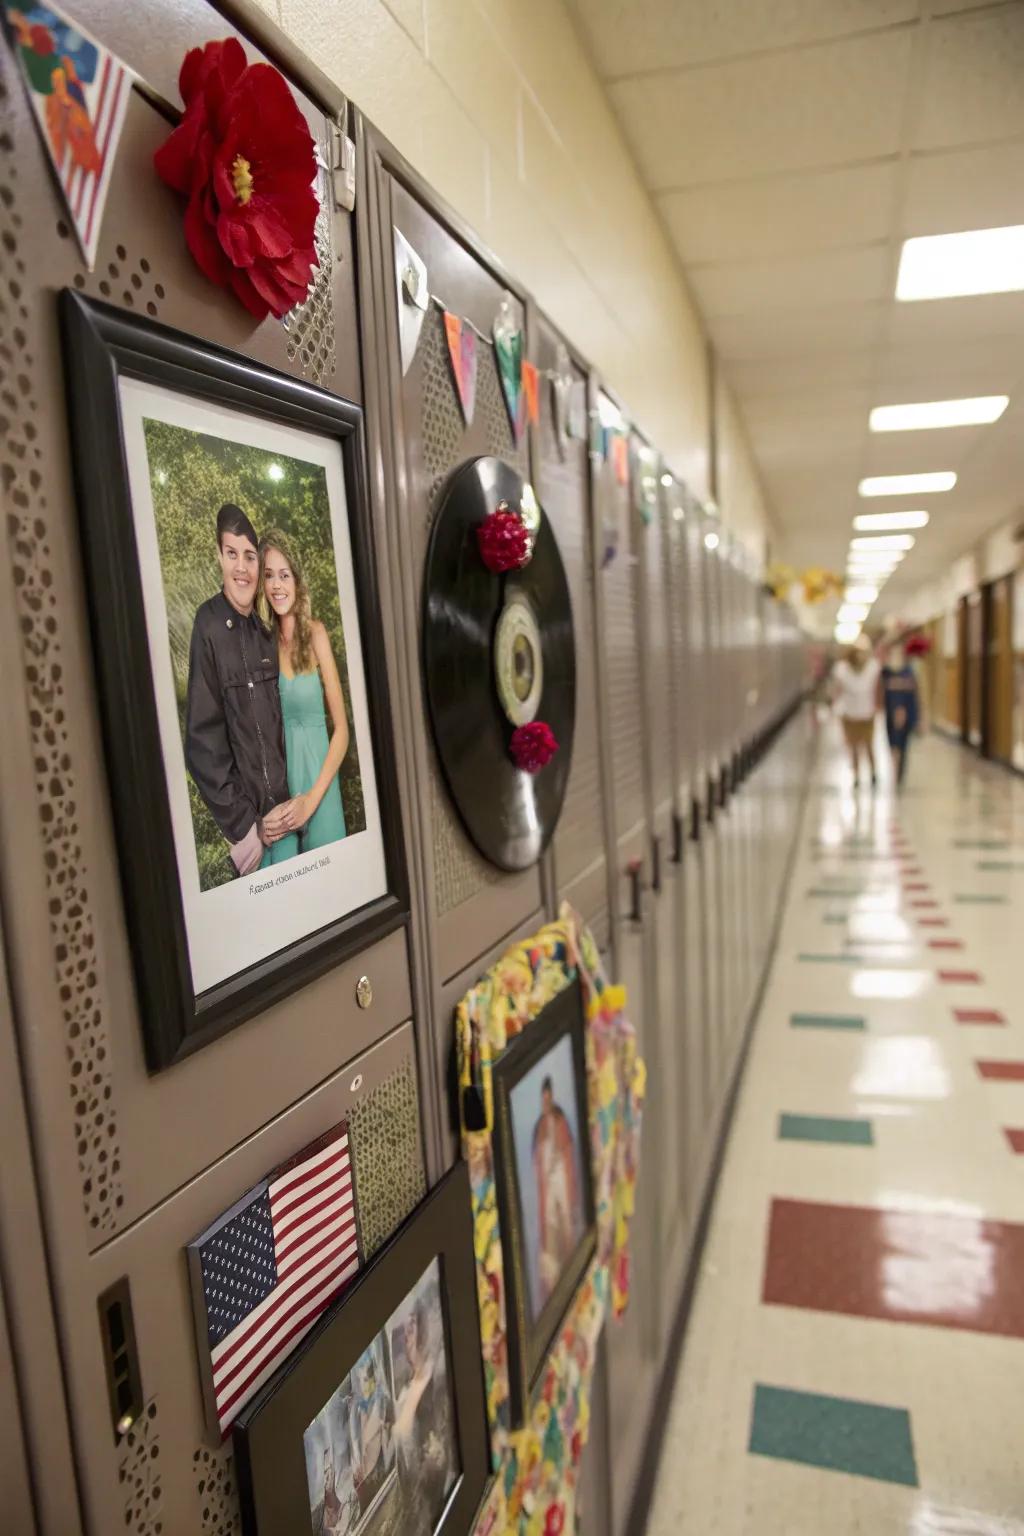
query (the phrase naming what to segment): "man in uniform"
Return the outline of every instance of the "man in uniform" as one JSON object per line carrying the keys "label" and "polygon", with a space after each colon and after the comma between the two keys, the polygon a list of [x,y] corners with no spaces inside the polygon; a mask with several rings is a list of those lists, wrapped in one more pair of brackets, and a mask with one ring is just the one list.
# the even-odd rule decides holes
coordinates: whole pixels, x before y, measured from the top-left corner
{"label": "man in uniform", "polygon": [[254,610],[260,580],[257,534],[245,513],[233,504],[224,504],[218,512],[216,525],[219,562],[223,578],[222,591],[202,604],[196,614],[191,638],[186,711],[185,757],[194,783],[229,845],[230,855],[238,876],[248,875],[259,867],[275,830],[274,810],[289,800],[278,677],[277,643]]}

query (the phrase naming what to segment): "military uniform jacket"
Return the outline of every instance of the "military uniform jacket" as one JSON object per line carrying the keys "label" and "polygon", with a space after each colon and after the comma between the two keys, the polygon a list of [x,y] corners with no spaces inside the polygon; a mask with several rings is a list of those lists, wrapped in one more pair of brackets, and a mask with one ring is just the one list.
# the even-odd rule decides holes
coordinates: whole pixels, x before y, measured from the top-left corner
{"label": "military uniform jacket", "polygon": [[203,799],[229,844],[242,841],[257,820],[289,797],[284,746],[276,639],[254,612],[247,618],[236,612],[222,592],[202,604],[196,615],[191,638],[186,711],[185,753],[187,766]]}

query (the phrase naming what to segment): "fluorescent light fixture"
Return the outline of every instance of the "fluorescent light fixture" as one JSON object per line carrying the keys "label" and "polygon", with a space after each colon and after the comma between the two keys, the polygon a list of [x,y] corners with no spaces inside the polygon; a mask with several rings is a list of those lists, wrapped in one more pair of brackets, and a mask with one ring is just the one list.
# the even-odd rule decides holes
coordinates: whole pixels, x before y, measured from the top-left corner
{"label": "fluorescent light fixture", "polygon": [[852,622],[836,623],[834,634],[835,640],[841,644],[851,644],[858,638],[861,628],[859,623]]}
{"label": "fluorescent light fixture", "polygon": [[956,485],[957,477],[953,471],[939,471],[885,476],[868,477],[861,480],[858,486],[858,493],[863,497],[873,497],[949,491]]}
{"label": "fluorescent light fixture", "polygon": [[1024,224],[907,239],[903,244],[896,286],[896,298],[903,302],[1024,290]]}
{"label": "fluorescent light fixture", "polygon": [[874,536],[858,536],[851,539],[850,544],[851,550],[865,551],[869,553],[890,551],[909,550],[914,546],[915,540],[912,534],[893,534]]}
{"label": "fluorescent light fixture", "polygon": [[876,557],[865,557],[855,552],[848,557],[847,571],[857,571],[869,575],[876,573],[883,575],[890,573],[896,569],[900,562],[902,556],[895,555],[891,558],[886,558],[883,554]]}
{"label": "fluorescent light fixture", "polygon": [[844,602],[837,611],[836,619],[838,623],[861,622],[866,619],[870,610],[870,605],[865,603],[856,603]]}
{"label": "fluorescent light fixture", "polygon": [[845,601],[852,603],[872,603],[878,598],[878,587],[870,585],[854,585],[846,586],[845,593]]}
{"label": "fluorescent light fixture", "polygon": [[673,478],[671,474],[666,472],[661,475],[660,482],[663,487],[668,488],[673,485]]}
{"label": "fluorescent light fixture", "polygon": [[989,424],[999,419],[1009,403],[1009,397],[1005,395],[990,396],[875,407],[869,413],[869,429],[877,433],[948,428],[969,425]]}
{"label": "fluorescent light fixture", "polygon": [[719,547],[720,539],[718,532],[711,531],[704,535],[704,543],[706,548],[712,551]]}
{"label": "fluorescent light fixture", "polygon": [[929,512],[922,510],[901,512],[872,514],[861,514],[854,517],[853,524],[854,529],[862,532],[875,531],[897,531],[925,527],[929,521]]}

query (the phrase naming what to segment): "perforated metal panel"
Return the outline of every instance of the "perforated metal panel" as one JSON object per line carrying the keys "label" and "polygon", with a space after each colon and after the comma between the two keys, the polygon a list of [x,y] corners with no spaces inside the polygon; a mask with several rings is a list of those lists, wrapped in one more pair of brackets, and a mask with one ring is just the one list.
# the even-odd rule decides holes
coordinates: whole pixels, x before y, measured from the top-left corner
{"label": "perforated metal panel", "polygon": [[670,633],[666,568],[670,555],[658,497],[656,504],[634,515],[634,531],[637,542],[642,595],[641,621],[644,635],[647,712],[647,729],[645,733],[648,749],[651,780],[652,807],[655,812],[670,803],[673,791]]}
{"label": "perforated metal panel", "polygon": [[618,535],[617,552],[601,573],[604,601],[604,641],[608,695],[608,711],[616,830],[621,836],[642,821],[644,811],[643,756],[643,700],[639,651],[638,588],[629,485],[618,484],[613,463],[610,457],[600,467],[596,482],[595,527],[599,531],[606,519],[614,521]]}
{"label": "perforated metal panel", "polygon": [[[576,718],[572,764],[555,842],[558,882],[563,890],[603,856],[602,795],[598,733],[598,710],[595,662],[596,638],[594,616],[593,556],[589,506],[589,483],[586,441],[558,438],[550,373],[555,366],[558,337],[548,322],[538,318],[536,329],[536,354],[540,377],[540,419],[536,437],[535,488],[556,536],[568,580],[572,605],[576,656]],[[584,374],[573,368],[573,379],[583,384]]]}

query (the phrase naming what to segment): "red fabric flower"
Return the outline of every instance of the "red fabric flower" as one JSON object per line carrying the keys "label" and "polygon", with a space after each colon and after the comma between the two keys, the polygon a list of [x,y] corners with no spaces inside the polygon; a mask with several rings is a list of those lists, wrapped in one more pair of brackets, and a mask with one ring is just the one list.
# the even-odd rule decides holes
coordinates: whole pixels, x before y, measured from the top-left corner
{"label": "red fabric flower", "polygon": [[930,652],[932,645],[931,638],[924,633],[918,633],[909,637],[905,645],[905,651],[908,656],[926,655]]}
{"label": "red fabric flower", "polygon": [[504,504],[477,525],[476,532],[481,559],[488,570],[496,574],[523,567],[528,563],[531,553],[529,533],[519,514],[512,512]]}
{"label": "red fabric flower", "polygon": [[544,1536],[561,1536],[565,1522],[565,1512],[563,1504],[553,1503],[548,1508],[545,1521]]}
{"label": "red fabric flower", "polygon": [[240,42],[230,37],[186,54],[178,84],[186,108],[181,122],[153,157],[156,170],[165,183],[189,198],[185,219],[185,239],[196,263],[211,282],[230,287],[254,317],[282,316],[307,297],[312,267],[318,263],[313,241],[318,202],[313,186],[316,169],[314,145],[308,126],[282,74],[266,63],[248,65]]}
{"label": "red fabric flower", "polygon": [[534,721],[515,728],[510,739],[510,753],[517,767],[528,773],[537,773],[549,762],[558,750],[558,743],[549,726],[544,721]]}
{"label": "red fabric flower", "polygon": [[578,1429],[573,1432],[571,1443],[571,1452],[572,1460],[574,1464],[578,1463],[580,1459],[584,1445],[583,1438]]}

